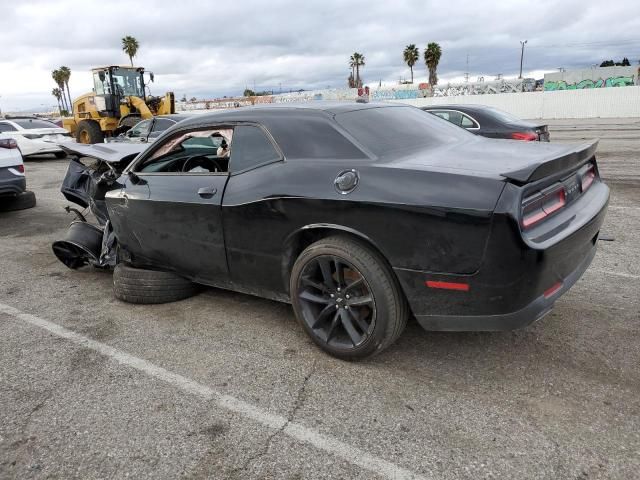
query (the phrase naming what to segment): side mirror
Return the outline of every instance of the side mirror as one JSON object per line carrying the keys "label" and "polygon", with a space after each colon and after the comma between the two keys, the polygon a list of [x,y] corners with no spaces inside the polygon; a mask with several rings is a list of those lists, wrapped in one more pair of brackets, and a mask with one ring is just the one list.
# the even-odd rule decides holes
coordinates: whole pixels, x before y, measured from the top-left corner
{"label": "side mirror", "polygon": [[154,82],[154,74],[153,72],[149,72],[150,80],[152,82]]}
{"label": "side mirror", "polygon": [[105,72],[104,71],[100,71],[98,74],[99,78],[101,82],[104,82],[106,78]]}

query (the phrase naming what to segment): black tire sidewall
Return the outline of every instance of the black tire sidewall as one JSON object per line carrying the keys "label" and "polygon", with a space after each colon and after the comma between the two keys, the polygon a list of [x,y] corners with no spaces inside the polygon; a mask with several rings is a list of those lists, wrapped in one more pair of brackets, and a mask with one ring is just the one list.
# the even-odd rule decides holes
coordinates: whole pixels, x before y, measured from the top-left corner
{"label": "black tire sidewall", "polygon": [[19,194],[12,198],[4,198],[0,199],[0,211],[6,212],[22,210],[32,208],[36,206],[36,197],[33,191],[27,191]]}
{"label": "black tire sidewall", "polygon": [[170,272],[159,271],[135,268],[119,262],[114,269],[113,276],[113,289],[115,297],[128,303],[145,304],[157,304],[173,302],[188,298],[198,293],[198,286],[190,281]]}

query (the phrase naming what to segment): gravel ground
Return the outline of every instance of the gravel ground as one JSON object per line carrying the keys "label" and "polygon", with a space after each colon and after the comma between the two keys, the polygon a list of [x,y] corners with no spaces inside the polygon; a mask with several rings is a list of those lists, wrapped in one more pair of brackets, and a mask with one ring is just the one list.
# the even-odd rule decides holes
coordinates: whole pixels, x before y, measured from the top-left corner
{"label": "gravel ground", "polygon": [[297,325],[287,305],[211,288],[190,300],[159,306],[130,306],[112,298],[110,273],[93,269],[69,271],[51,254],[50,243],[61,236],[71,219],[62,209],[67,203],[58,191],[67,161],[44,158],[26,162],[29,186],[37,193],[38,205],[30,210],[0,215],[0,478],[276,478],[297,479],[409,477],[443,479],[515,478],[520,479],[634,479],[640,470],[640,241],[640,120],[551,121],[552,141],[564,142],[601,137],[598,159],[602,174],[612,189],[611,204],[602,235],[614,241],[601,241],[594,263],[574,288],[559,300],[553,313],[524,330],[500,333],[428,333],[411,322],[400,340],[386,352],[369,361],[354,364],[337,361],[316,349]]}

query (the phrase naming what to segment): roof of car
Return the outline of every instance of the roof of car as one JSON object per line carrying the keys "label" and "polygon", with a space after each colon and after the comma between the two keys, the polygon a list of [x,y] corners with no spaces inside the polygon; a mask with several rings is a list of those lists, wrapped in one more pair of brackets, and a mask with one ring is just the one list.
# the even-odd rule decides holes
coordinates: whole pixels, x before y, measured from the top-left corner
{"label": "roof of car", "polygon": [[355,101],[349,102],[319,101],[310,101],[306,102],[298,102],[267,104],[257,105],[224,110],[205,114],[191,116],[185,125],[205,123],[209,121],[241,120],[242,118],[249,119],[254,116],[281,116],[284,110],[295,110],[296,113],[303,114],[307,113],[311,115],[318,112],[324,112],[330,115],[354,111],[377,108],[402,107],[409,107],[405,104],[381,102],[360,103]]}
{"label": "roof of car", "polygon": [[490,108],[484,105],[472,104],[445,104],[441,105],[429,105],[421,108],[424,110],[429,109],[449,109],[457,110],[480,111],[486,111]]}
{"label": "roof of car", "polygon": [[190,118],[191,118],[195,115],[189,114],[185,114],[175,113],[177,114],[173,114],[159,115],[155,117],[158,118],[165,118],[178,121],[184,120]]}

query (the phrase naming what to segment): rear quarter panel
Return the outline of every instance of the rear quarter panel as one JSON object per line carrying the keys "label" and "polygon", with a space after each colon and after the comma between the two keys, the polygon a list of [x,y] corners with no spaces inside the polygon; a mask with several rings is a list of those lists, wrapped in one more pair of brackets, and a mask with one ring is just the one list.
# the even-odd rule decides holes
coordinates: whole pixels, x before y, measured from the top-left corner
{"label": "rear quarter panel", "polygon": [[[328,225],[350,231],[372,243],[394,268],[453,273],[471,273],[477,271],[481,263],[491,223],[492,213],[504,185],[498,180],[457,174],[392,167],[367,160],[341,161],[297,159],[275,163],[230,177],[223,199],[223,218],[228,261],[232,278],[239,284],[281,291],[286,291],[286,274],[283,270],[283,257],[287,240],[305,228]],[[344,195],[335,190],[334,179],[345,169],[356,169],[360,176],[358,187],[350,194]],[[281,279],[279,286],[274,278]]]}

